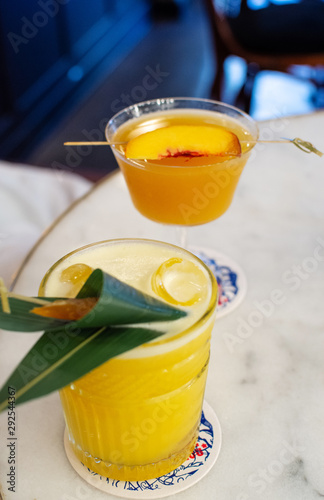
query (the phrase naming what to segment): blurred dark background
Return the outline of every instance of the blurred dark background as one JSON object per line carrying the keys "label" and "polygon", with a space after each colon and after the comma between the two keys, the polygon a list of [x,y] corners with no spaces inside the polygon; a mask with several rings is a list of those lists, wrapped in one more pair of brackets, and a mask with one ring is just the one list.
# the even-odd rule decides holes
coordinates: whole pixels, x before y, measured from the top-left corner
{"label": "blurred dark background", "polygon": [[0,159],[75,172],[95,181],[117,167],[109,147],[63,147],[63,141],[104,140],[104,127],[111,116],[127,105],[148,99],[173,96],[214,97],[241,107],[259,120],[310,112],[324,107],[324,1],[320,0],[93,0],[19,0],[11,2],[0,0]]}

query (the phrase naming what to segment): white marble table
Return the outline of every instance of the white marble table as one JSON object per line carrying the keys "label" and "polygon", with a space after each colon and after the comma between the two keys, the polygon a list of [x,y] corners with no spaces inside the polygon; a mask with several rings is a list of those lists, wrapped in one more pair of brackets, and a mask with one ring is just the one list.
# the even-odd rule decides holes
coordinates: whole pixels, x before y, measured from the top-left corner
{"label": "white marble table", "polygon": [[[323,301],[324,281],[324,159],[302,153],[290,145],[263,145],[259,144],[243,174],[233,204],[227,213],[217,221],[191,230],[190,242],[217,249],[235,259],[245,271],[248,279],[248,290],[245,300],[232,314],[218,320],[213,333],[212,348],[206,399],[216,412],[223,430],[223,444],[219,459],[206,477],[190,489],[178,494],[176,498],[190,500],[199,497],[218,500],[317,500],[324,496],[324,399],[323,395],[324,311]],[[1,416],[0,479],[4,499],[35,500],[101,500],[112,497],[87,485],[68,464],[63,447],[64,424],[57,393],[18,407],[18,493],[7,492],[6,414]],[[137,213],[133,207],[120,174],[116,174],[99,184],[45,235],[28,259],[15,284],[15,290],[27,294],[35,294],[41,278],[48,267],[63,254],[84,244],[98,240],[120,237],[147,237],[175,242],[175,236],[169,228],[150,222]],[[284,118],[260,124],[262,137],[269,139],[280,136],[292,137],[299,136],[312,142],[323,150],[324,112],[299,117]],[[0,381],[4,381],[14,365],[35,341],[35,336],[28,334],[10,334],[1,332]]]}

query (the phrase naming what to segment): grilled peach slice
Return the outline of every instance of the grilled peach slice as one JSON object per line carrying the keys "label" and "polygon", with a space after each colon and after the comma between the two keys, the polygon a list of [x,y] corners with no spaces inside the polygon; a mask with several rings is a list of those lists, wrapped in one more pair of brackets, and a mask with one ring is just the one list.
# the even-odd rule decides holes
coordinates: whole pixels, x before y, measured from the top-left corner
{"label": "grilled peach slice", "polygon": [[161,128],[143,134],[136,137],[128,142],[125,153],[126,157],[130,159],[139,159],[156,160],[182,156],[189,157],[196,157],[215,156],[219,157],[238,156],[241,154],[241,146],[238,137],[233,133],[221,127],[204,125],[200,126],[190,125],[175,125]]}
{"label": "grilled peach slice", "polygon": [[98,298],[89,297],[91,298],[77,299],[60,299],[48,304],[41,307],[32,308],[31,312],[40,316],[47,317],[69,321],[75,321],[80,319],[91,311],[98,301]]}

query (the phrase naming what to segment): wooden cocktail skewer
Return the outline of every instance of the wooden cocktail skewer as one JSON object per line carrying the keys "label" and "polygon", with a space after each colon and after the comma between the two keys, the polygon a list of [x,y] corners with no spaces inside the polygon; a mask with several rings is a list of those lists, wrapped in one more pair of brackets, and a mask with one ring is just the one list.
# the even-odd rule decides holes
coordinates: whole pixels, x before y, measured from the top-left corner
{"label": "wooden cocktail skewer", "polygon": [[106,141],[86,142],[82,141],[80,142],[66,142],[65,141],[64,146],[106,146],[123,145],[128,143],[126,142],[110,142]]}
{"label": "wooden cocktail skewer", "polygon": [[[112,142],[104,141],[88,142],[84,142],[80,141],[82,142],[65,142],[64,145],[67,146],[95,146],[100,145],[98,146],[109,145],[107,146],[124,145],[128,143],[126,141],[122,142]],[[287,139],[284,139],[280,140],[256,140],[244,141],[240,141],[240,143],[256,143],[260,142],[265,143],[288,143],[293,142],[293,140]]]}
{"label": "wooden cocktail skewer", "polygon": [[5,285],[4,281],[0,276],[0,298],[3,312],[6,313],[10,314],[10,307],[7,295],[8,295],[8,291]]}
{"label": "wooden cocktail skewer", "polygon": [[[303,151],[307,153],[314,153],[319,156],[322,157],[324,153],[321,152],[310,143],[299,138],[288,139],[282,138],[284,139],[270,140],[252,140],[240,141],[240,143],[254,144],[261,143],[289,143],[293,144],[297,147]],[[88,142],[82,141],[80,142],[65,142],[64,145],[67,146],[109,146],[124,145],[128,142],[110,142],[106,141]]]}

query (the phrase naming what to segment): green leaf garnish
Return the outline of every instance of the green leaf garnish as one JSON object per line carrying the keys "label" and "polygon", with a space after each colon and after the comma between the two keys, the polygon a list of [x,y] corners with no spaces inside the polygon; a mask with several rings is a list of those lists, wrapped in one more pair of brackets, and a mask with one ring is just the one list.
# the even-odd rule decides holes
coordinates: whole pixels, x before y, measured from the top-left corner
{"label": "green leaf garnish", "polygon": [[20,363],[0,390],[0,412],[7,408],[8,386],[15,388],[16,405],[35,398],[43,396],[61,388],[74,381],[113,357],[123,353],[164,334],[164,332],[137,327],[103,327],[96,329],[85,329],[75,334],[75,327],[67,327],[51,332],[45,332]]}
{"label": "green leaf garnish", "polygon": [[185,312],[155,298],[139,291],[133,287],[126,284],[99,269],[95,269],[92,273],[78,294],[76,298],[98,297],[98,302],[91,312],[78,321],[78,327],[83,326],[87,327],[109,325],[133,324],[137,323],[174,320],[186,316]]}
{"label": "green leaf garnish", "polygon": [[[61,299],[54,298],[27,298],[8,293],[3,299],[4,289],[3,285],[1,292],[0,327],[9,330],[30,332],[45,329],[45,332],[20,363],[0,390],[0,412],[7,407],[8,386],[15,388],[17,404],[42,396],[59,389],[72,382],[114,357],[157,338],[165,333],[149,328],[130,326],[140,323],[149,323],[159,321],[172,321],[186,316],[186,312],[178,309],[139,291],[96,268],[91,274],[78,294],[77,299],[96,297],[98,300],[90,312],[77,321],[66,321],[37,315],[31,312],[34,307]],[[70,299],[62,299],[68,303]]]}
{"label": "green leaf garnish", "polygon": [[[10,314],[4,311],[3,307],[0,308],[0,328],[13,331],[28,332],[33,332],[60,327],[67,322],[61,320],[40,316],[30,313],[32,309],[39,306],[37,299],[32,297],[27,299],[7,296],[10,309]],[[54,298],[46,298],[47,303],[54,302]]]}

